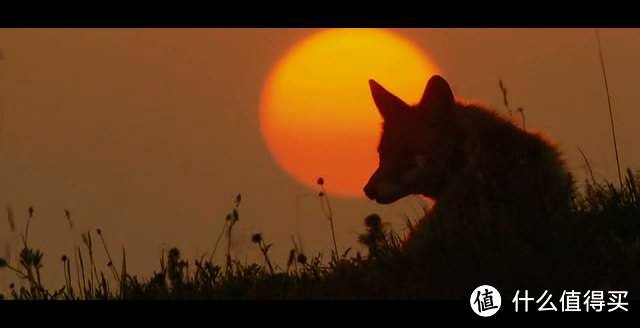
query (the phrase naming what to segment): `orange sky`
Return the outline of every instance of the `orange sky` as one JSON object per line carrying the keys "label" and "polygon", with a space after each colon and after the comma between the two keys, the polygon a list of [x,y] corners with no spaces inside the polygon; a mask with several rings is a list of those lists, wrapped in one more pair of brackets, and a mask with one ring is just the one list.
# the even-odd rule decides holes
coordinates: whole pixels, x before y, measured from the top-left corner
{"label": "orange sky", "polygon": [[[290,247],[290,234],[300,234],[306,251],[328,250],[331,246],[329,228],[313,192],[294,181],[274,163],[259,133],[258,107],[262,84],[272,65],[289,46],[312,32],[304,29],[138,29],[60,30],[0,29],[0,46],[5,58],[0,63],[0,178],[0,205],[13,207],[19,222],[23,223],[28,205],[35,206],[35,219],[32,226],[32,243],[45,251],[45,276],[61,277],[60,255],[69,251],[73,241],[64,220],[63,209],[69,208],[79,230],[101,227],[113,251],[126,246],[130,271],[148,274],[158,266],[161,247],[179,246],[192,258],[210,250],[236,193],[243,193],[236,247],[241,259],[255,260],[259,254],[249,242],[250,233],[260,231],[274,246],[271,251],[281,264]],[[615,166],[609,131],[608,112],[593,30],[571,29],[393,29],[427,52],[459,96],[503,109],[497,79],[504,79],[512,105],[525,107],[528,127],[542,131],[551,139],[558,141],[575,173],[583,173],[578,146],[590,157],[597,175],[615,179]],[[621,159],[625,165],[640,169],[640,153],[634,150],[640,113],[636,110],[640,75],[640,30],[602,30],[602,40],[616,120]],[[379,206],[367,200],[333,200],[339,248],[355,247],[364,216],[377,210],[398,229],[402,227],[404,213],[414,218],[418,212],[414,199],[406,199],[389,206]],[[9,239],[7,224],[0,221],[0,244]],[[6,272],[0,272],[0,285],[9,282]]]}

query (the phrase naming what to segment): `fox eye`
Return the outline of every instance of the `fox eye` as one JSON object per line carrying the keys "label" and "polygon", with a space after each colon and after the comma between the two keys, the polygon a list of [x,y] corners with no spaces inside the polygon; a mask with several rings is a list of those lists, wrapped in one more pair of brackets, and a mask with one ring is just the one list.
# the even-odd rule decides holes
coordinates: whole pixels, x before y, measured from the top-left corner
{"label": "fox eye", "polygon": [[424,155],[418,154],[417,154],[413,156],[414,164],[415,167],[420,168],[424,168],[426,160]]}
{"label": "fox eye", "polygon": [[425,167],[426,160],[425,155],[412,153],[411,155],[407,157],[407,162],[409,166],[409,167],[421,169]]}

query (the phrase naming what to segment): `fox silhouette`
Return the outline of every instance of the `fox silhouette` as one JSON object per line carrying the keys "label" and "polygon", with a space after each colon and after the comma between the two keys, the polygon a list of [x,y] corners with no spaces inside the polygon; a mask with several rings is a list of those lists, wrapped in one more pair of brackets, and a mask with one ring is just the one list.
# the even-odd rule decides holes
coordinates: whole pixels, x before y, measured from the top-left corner
{"label": "fox silhouette", "polygon": [[433,286],[432,294],[438,295],[436,289],[441,288],[442,295],[465,295],[479,285],[490,282],[506,288],[549,287],[560,264],[553,262],[554,228],[569,208],[570,175],[558,149],[540,134],[526,131],[518,127],[511,121],[482,106],[456,99],[447,81],[437,74],[429,80],[418,104],[409,105],[371,79],[369,83],[374,102],[383,119],[382,132],[378,148],[379,166],[363,189],[367,197],[381,204],[388,204],[408,195],[414,194],[426,196],[435,203],[428,215],[417,223],[408,237],[404,251],[419,260],[428,261],[426,272]]}

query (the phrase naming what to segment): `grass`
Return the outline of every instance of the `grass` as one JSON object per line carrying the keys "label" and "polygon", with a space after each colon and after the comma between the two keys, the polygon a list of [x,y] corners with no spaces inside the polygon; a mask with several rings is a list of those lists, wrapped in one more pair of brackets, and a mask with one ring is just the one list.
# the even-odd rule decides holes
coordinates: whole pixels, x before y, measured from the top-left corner
{"label": "grass", "polygon": [[[227,237],[226,262],[222,265],[204,257],[193,261],[184,258],[178,248],[171,249],[159,260],[159,268],[146,278],[131,275],[127,271],[126,253],[123,248],[119,271],[107,245],[105,234],[100,229],[81,233],[82,244],[74,247],[73,256],[61,256],[65,282],[63,286],[51,289],[41,285],[43,251],[30,247],[26,230],[23,236],[23,243],[17,264],[5,259],[0,259],[0,268],[16,273],[17,284],[10,285],[10,294],[3,297],[21,300],[52,299],[68,300],[117,299],[369,299],[468,298],[463,292],[484,277],[477,277],[471,272],[455,270],[456,262],[492,261],[489,253],[486,258],[452,258],[445,252],[433,251],[418,257],[403,250],[405,238],[390,230],[377,214],[366,216],[363,231],[357,241],[367,248],[366,254],[357,253],[349,257],[349,249],[339,255],[336,244],[327,260],[321,254],[309,255],[302,252],[294,240],[288,261],[282,269],[273,263],[268,253],[272,243],[267,243],[261,233],[253,234],[252,241],[264,257],[264,264],[244,264],[233,258],[231,250],[232,226],[239,223],[239,195],[221,233]],[[548,282],[550,289],[555,287],[614,290],[640,291],[637,277],[640,271],[640,173],[627,170],[623,185],[619,186],[589,178],[580,189],[575,182],[571,191],[571,212],[562,231],[552,232],[557,238],[548,246],[555,256],[554,263],[561,263],[554,269],[555,275]],[[94,253],[100,249],[105,253],[109,262],[104,266],[94,262]],[[511,254],[508,249],[501,252],[501,260],[507,263],[523,254]],[[448,277],[447,285],[433,279],[435,270]],[[497,282],[507,281],[513,277],[501,276],[499,269],[490,279]],[[8,210],[8,221],[15,231],[13,210]],[[71,230],[73,226],[70,211],[65,211]],[[35,214],[31,207],[27,227]],[[318,197],[327,197],[326,192],[322,191]],[[438,230],[434,229],[434,239],[438,238]],[[526,287],[526,282],[520,281],[522,288]],[[97,247],[96,240],[103,246]]]}
{"label": "grass", "polygon": [[615,155],[617,172],[620,185],[624,184],[623,183],[619,154],[617,142],[613,111],[611,103],[611,97],[607,78],[606,69],[601,43],[600,34],[598,29],[595,29],[595,33],[598,47],[598,52],[600,64],[603,76],[604,87],[607,98],[608,109],[612,136],[613,147]]}

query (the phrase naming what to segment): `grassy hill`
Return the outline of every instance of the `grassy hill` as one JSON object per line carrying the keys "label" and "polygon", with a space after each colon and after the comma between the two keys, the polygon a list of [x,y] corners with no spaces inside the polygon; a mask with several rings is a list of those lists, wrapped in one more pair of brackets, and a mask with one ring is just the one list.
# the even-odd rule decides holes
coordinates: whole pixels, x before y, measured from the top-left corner
{"label": "grassy hill", "polygon": [[[13,271],[17,277],[9,294],[1,297],[11,299],[308,299],[429,299],[468,298],[468,293],[480,284],[493,284],[500,290],[531,289],[529,283],[500,268],[509,268],[514,263],[528,263],[526,256],[503,246],[504,239],[518,236],[494,236],[480,248],[470,242],[457,242],[459,249],[444,249],[436,242],[444,237],[438,229],[430,229],[431,221],[424,221],[432,242],[428,251],[417,253],[404,250],[405,238],[387,229],[378,215],[372,214],[364,219],[364,227],[358,241],[368,248],[367,254],[353,254],[348,250],[341,254],[332,251],[325,254],[302,254],[296,246],[291,251],[285,269],[273,268],[269,255],[270,246],[260,234],[253,235],[252,241],[262,252],[266,264],[243,264],[227,254],[225,263],[217,263],[205,258],[192,260],[184,259],[178,249],[171,249],[159,260],[159,268],[147,277],[137,277],[127,273],[126,252],[117,255],[122,265],[115,266],[100,230],[82,234],[83,245],[75,250],[73,256],[63,256],[65,285],[54,287],[41,285],[43,252],[28,245],[28,222],[18,263],[10,263],[0,258],[0,269]],[[559,293],[563,290],[627,290],[631,299],[640,289],[637,277],[640,272],[640,181],[637,173],[628,170],[622,186],[589,178],[582,188],[572,187],[571,212],[557,231],[549,231],[548,248],[549,260],[542,263],[532,263],[523,270],[544,273],[542,288]],[[240,199],[238,195],[235,207],[227,217],[227,223],[217,242],[221,249],[238,219]],[[111,260],[104,271],[93,261],[93,253],[103,250]],[[8,220],[15,230],[15,224],[10,211]],[[481,267],[484,275],[477,275]]]}

